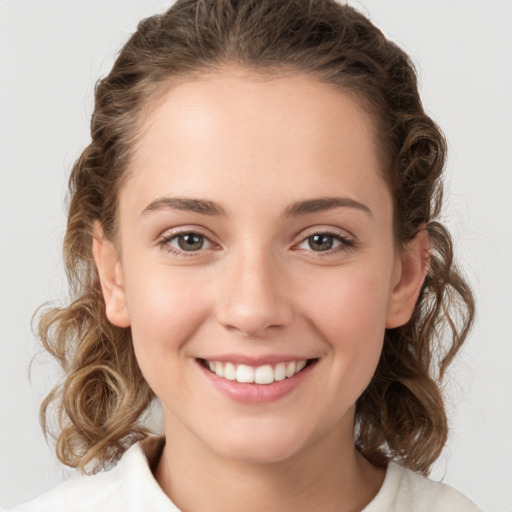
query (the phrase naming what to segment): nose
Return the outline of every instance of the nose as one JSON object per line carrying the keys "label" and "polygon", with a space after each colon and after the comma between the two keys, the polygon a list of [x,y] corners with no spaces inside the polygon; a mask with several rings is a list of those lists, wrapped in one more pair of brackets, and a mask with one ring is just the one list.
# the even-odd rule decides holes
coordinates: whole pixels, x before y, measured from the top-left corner
{"label": "nose", "polygon": [[293,315],[293,309],[290,298],[290,294],[285,281],[283,270],[273,258],[267,255],[259,254],[252,254],[248,256],[235,257],[226,265],[227,270],[224,276],[224,283],[217,309],[217,318],[220,324],[229,329],[238,331],[247,336],[258,338],[262,338],[269,335],[270,331],[279,330],[291,323]]}

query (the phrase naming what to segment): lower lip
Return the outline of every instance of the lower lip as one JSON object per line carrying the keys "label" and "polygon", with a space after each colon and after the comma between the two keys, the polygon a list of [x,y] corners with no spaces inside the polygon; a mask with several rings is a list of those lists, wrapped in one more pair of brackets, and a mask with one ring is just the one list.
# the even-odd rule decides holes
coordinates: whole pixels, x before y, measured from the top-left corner
{"label": "lower lip", "polygon": [[299,386],[309,375],[316,364],[317,361],[313,361],[300,372],[289,378],[269,384],[240,383],[236,381],[232,381],[218,376],[206,368],[199,362],[197,363],[205,378],[220,392],[235,401],[248,404],[265,403],[276,401],[286,396]]}

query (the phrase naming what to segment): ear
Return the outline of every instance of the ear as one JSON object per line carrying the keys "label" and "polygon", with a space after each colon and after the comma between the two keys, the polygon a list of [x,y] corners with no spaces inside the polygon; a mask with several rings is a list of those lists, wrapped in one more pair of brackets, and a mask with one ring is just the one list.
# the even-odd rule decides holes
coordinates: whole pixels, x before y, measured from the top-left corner
{"label": "ear", "polygon": [[408,242],[397,260],[393,280],[393,287],[388,307],[386,318],[386,328],[394,328],[406,324],[410,319],[413,313],[420,292],[430,265],[430,260],[431,248],[429,236],[427,231],[424,227],[418,233],[412,241]]}
{"label": "ear", "polygon": [[128,327],[130,324],[123,281],[121,266],[118,253],[112,242],[105,238],[101,225],[96,221],[93,231],[93,243],[92,250],[99,276],[103,295],[106,307],[106,316],[111,323],[119,327]]}

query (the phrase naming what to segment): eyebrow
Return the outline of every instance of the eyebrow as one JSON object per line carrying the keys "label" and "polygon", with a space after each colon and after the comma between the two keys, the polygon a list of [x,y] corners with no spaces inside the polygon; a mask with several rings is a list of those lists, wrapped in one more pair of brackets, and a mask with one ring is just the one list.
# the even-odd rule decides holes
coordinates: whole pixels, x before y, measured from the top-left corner
{"label": "eyebrow", "polygon": [[227,214],[226,210],[219,205],[211,201],[206,200],[181,197],[163,197],[151,202],[142,212],[143,215],[156,211],[168,209],[175,209],[179,210],[190,211],[204,215],[217,216],[226,216]]}
{"label": "eyebrow", "polygon": [[[362,203],[350,198],[344,197],[321,197],[298,201],[288,206],[284,211],[284,217],[294,217],[328,210],[336,208],[351,208],[362,211],[372,217],[374,217],[369,207]],[[210,216],[227,216],[227,211],[220,205],[214,202],[207,200],[182,197],[163,197],[152,202],[143,210],[142,214],[145,215],[151,212],[169,209],[175,209],[185,211],[189,211]]]}

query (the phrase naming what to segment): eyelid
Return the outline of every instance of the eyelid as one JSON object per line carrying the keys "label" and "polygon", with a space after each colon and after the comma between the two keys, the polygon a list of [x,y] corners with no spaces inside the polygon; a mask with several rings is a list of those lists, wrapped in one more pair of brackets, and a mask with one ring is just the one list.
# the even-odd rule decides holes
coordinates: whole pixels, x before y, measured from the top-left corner
{"label": "eyelid", "polygon": [[305,229],[300,232],[301,241],[315,234],[328,234],[334,236],[338,236],[344,239],[355,240],[354,235],[345,229],[330,226],[318,225]]}
{"label": "eyelid", "polygon": [[207,238],[214,243],[212,239],[213,235],[206,229],[201,226],[192,224],[190,225],[182,225],[177,227],[165,229],[158,237],[159,242],[165,238],[168,239],[181,234],[195,233]]}

